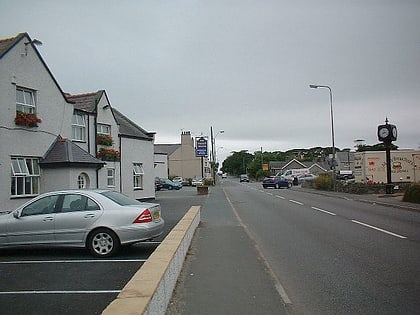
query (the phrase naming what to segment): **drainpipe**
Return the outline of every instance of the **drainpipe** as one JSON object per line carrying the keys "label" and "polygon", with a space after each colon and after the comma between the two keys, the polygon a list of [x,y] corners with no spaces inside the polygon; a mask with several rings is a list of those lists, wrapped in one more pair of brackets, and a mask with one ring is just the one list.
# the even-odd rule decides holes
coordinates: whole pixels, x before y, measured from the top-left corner
{"label": "drainpipe", "polygon": [[118,134],[119,142],[120,161],[119,162],[119,179],[120,193],[124,192],[122,190],[122,145],[121,136],[122,135]]}
{"label": "drainpipe", "polygon": [[[96,153],[98,152],[97,139],[97,113],[95,113],[94,120],[94,152],[95,152],[94,156],[96,157]],[[99,167],[96,171],[96,187],[98,190],[99,186],[99,169],[100,171]],[[89,149],[90,151],[90,141],[88,144]],[[89,135],[88,138],[89,139],[90,139]]]}

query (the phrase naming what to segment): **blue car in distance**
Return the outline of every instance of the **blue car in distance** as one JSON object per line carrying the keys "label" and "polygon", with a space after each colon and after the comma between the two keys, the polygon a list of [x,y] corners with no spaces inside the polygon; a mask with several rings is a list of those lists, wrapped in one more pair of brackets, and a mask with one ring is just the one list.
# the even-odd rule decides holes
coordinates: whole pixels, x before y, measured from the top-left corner
{"label": "blue car in distance", "polygon": [[166,179],[161,179],[162,181],[162,187],[163,189],[174,190],[172,189],[178,190],[182,188],[182,186],[181,184],[177,182],[173,182],[172,180]]}
{"label": "blue car in distance", "polygon": [[263,181],[262,185],[264,189],[269,188],[274,188],[279,189],[283,187],[284,188],[291,188],[292,184],[284,178],[280,176],[269,176],[271,177],[266,177]]}

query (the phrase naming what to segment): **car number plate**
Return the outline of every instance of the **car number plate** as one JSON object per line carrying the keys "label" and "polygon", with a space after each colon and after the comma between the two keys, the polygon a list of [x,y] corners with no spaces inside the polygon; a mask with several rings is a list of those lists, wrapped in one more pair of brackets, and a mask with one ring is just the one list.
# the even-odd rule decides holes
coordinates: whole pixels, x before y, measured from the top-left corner
{"label": "car number plate", "polygon": [[153,215],[154,220],[158,220],[160,217],[160,212],[155,212]]}

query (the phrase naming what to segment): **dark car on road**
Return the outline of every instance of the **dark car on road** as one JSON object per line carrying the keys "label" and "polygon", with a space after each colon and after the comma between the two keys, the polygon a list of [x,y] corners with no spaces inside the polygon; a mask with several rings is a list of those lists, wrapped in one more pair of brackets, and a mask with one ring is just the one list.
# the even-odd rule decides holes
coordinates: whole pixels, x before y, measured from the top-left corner
{"label": "dark car on road", "polygon": [[241,175],[240,176],[240,182],[249,182],[249,178],[248,175],[244,174],[243,174]]}
{"label": "dark car on road", "polygon": [[283,187],[284,188],[289,188],[293,185],[291,183],[284,178],[280,176],[270,176],[272,177],[267,177],[264,179],[262,184],[263,188],[270,188],[270,187],[278,189]]}

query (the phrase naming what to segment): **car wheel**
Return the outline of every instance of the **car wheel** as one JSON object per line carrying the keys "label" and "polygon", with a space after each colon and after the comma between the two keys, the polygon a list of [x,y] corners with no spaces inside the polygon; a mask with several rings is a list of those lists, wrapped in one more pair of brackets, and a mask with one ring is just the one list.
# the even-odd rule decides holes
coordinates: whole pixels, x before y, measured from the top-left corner
{"label": "car wheel", "polygon": [[292,186],[292,184],[290,183],[288,183],[287,188],[291,188]]}
{"label": "car wheel", "polygon": [[171,186],[169,186],[168,189],[171,190],[174,188]]}
{"label": "car wheel", "polygon": [[119,239],[116,234],[112,231],[108,229],[104,228],[99,228],[99,229],[92,231],[88,237],[87,243],[87,247],[91,254],[97,257],[109,257],[113,255],[118,251],[120,247],[120,243]]}

